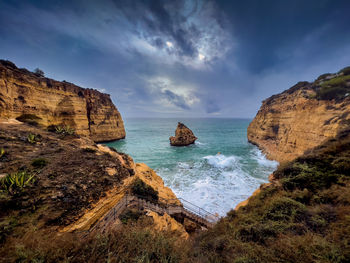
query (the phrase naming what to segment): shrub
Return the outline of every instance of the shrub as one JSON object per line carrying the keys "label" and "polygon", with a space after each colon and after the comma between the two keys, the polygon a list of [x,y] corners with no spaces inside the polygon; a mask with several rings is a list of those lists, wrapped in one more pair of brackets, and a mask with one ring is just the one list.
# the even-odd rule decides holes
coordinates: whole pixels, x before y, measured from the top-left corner
{"label": "shrub", "polygon": [[131,186],[131,192],[135,195],[139,196],[142,198],[152,201],[158,201],[159,197],[158,196],[158,191],[155,190],[150,186],[145,183],[139,178],[138,178],[134,180]]}
{"label": "shrub", "polygon": [[42,231],[32,231],[23,237],[13,236],[5,246],[0,246],[0,262],[87,262],[113,262],[134,263],[138,262],[157,263],[165,262],[172,263],[188,262],[187,257],[188,250],[186,241],[180,240],[171,232],[153,231],[143,225],[127,224],[115,230],[111,230],[97,235],[92,235],[85,238],[80,238],[71,233],[61,233],[61,235],[51,235]]}
{"label": "shrub", "polygon": [[340,99],[344,98],[345,95],[350,92],[350,88],[347,86],[346,82],[350,80],[350,75],[345,75],[347,76],[339,76],[335,78],[328,80],[321,84],[321,88],[317,90],[316,95],[318,99],[325,100]]}
{"label": "shrub", "polygon": [[275,172],[276,177],[279,178],[285,190],[292,191],[298,189],[302,190],[306,188],[311,191],[314,191],[325,188],[329,188],[333,184],[338,182],[341,176],[336,173],[331,165],[328,160],[310,159],[311,158],[303,160],[299,159],[298,161],[290,163],[285,168],[279,169]]}
{"label": "shrub", "polygon": [[28,142],[33,144],[36,143],[36,135],[31,133],[29,133],[27,137],[27,140]]}
{"label": "shrub", "polygon": [[55,132],[58,134],[67,135],[71,135],[75,134],[75,130],[68,125],[63,125],[65,126],[55,126]]}
{"label": "shrub", "polygon": [[48,161],[46,159],[42,158],[36,158],[38,159],[34,159],[31,164],[34,168],[40,168],[38,169],[45,167],[47,165]]}
{"label": "shrub", "polygon": [[302,218],[305,213],[306,209],[304,205],[292,199],[285,197],[282,197],[275,199],[270,203],[268,208],[266,212],[265,213],[264,218],[268,220],[279,221],[298,221]]}
{"label": "shrub", "polygon": [[37,67],[34,71],[34,74],[40,77],[44,77],[45,73],[44,75],[44,71],[38,68]]}
{"label": "shrub", "polygon": [[347,67],[343,68],[343,69],[339,71],[339,73],[343,73],[345,75],[350,75],[350,67]]}
{"label": "shrub", "polygon": [[25,187],[30,185],[34,182],[35,178],[34,179],[35,175],[32,175],[25,171],[22,171],[10,174],[9,174],[1,180],[1,189],[10,194],[14,194],[18,192],[21,192]]}
{"label": "shrub", "polygon": [[348,88],[340,86],[335,87],[329,86],[331,87],[324,87],[317,92],[316,97],[323,100],[341,99],[344,98],[345,94],[346,94],[350,91]]}
{"label": "shrub", "polygon": [[133,221],[137,221],[143,214],[143,213],[139,211],[136,211],[129,209],[127,210],[119,216],[119,218],[123,224],[127,224],[129,220]]}
{"label": "shrub", "polygon": [[326,73],[321,75],[315,80],[317,81],[325,79],[327,77],[333,75],[330,73]]}
{"label": "shrub", "polygon": [[1,147],[0,152],[0,158],[2,158],[6,153],[3,147],[2,149]]}

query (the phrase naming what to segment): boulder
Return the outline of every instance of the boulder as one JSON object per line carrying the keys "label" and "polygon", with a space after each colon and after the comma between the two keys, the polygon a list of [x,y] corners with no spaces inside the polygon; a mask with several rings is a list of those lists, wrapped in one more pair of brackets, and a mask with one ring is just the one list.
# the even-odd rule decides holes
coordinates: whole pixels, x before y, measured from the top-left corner
{"label": "boulder", "polygon": [[177,128],[175,132],[175,136],[171,136],[169,139],[172,146],[186,146],[194,143],[197,138],[198,137],[195,137],[192,131],[186,126],[183,123],[179,122]]}

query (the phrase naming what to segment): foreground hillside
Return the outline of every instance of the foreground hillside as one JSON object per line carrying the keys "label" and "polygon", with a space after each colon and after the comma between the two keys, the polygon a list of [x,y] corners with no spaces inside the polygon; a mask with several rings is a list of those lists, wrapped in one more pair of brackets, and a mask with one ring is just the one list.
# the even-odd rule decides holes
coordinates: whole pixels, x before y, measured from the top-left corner
{"label": "foreground hillside", "polygon": [[[174,231],[174,227],[166,228],[154,228],[157,218],[129,213],[127,222],[105,233],[83,237],[78,232],[62,231],[72,226],[84,211],[93,209],[104,194],[114,187],[120,188],[122,179],[137,176],[138,170],[131,169],[124,154],[119,155],[125,162],[119,162],[110,153],[101,151],[92,143],[81,142],[82,138],[58,138],[59,135],[42,133],[38,144],[24,143],[26,133],[21,133],[16,137],[16,132],[7,126],[6,134],[1,126],[1,140],[13,144],[13,150],[4,149],[10,153],[1,157],[1,164],[8,162],[14,165],[2,167],[1,171],[15,171],[14,167],[20,167],[29,173],[36,173],[36,181],[26,187],[22,191],[9,193],[3,190],[0,197],[1,210],[0,221],[1,239],[0,262],[252,262],[350,262],[350,132],[346,129],[335,138],[316,148],[312,151],[281,167],[274,173],[270,184],[263,185],[257,195],[251,197],[247,205],[229,213],[225,218],[221,219],[213,229],[196,234],[186,241],[180,231]],[[24,158],[16,165],[17,156],[28,156],[31,158]],[[70,154],[68,160],[54,152]],[[108,168],[114,168],[115,174],[110,176]],[[40,155],[47,163],[37,159]],[[43,146],[49,143],[51,150]],[[82,147],[78,147],[77,140]]]}
{"label": "foreground hillside", "polygon": [[263,185],[257,195],[250,198],[248,205],[232,211],[211,230],[199,236],[194,244],[195,249],[194,255],[201,262],[350,262],[350,129],[341,133],[335,138],[318,147],[312,151],[281,167],[273,174],[272,183]]}
{"label": "foreground hillside", "polygon": [[281,93],[264,100],[262,106],[254,119],[249,126],[247,131],[248,139],[251,143],[255,144],[270,158],[280,162],[293,160],[295,158],[302,155],[305,151],[321,144],[331,138],[336,136],[337,133],[349,125],[350,121],[350,68],[346,68],[335,74],[323,74],[318,79],[311,83],[307,82],[300,82],[291,88]]}
{"label": "foreground hillside", "polygon": [[59,125],[69,126],[75,130],[77,134],[88,136],[97,142],[120,139],[125,137],[125,131],[122,117],[108,95],[92,89],[85,89],[65,81],[61,82],[52,79],[46,78],[42,74],[37,74],[24,69],[17,68],[15,64],[9,61],[0,60],[0,119],[8,119],[15,118],[21,121],[42,126]]}
{"label": "foreground hillside", "polygon": [[[171,189],[164,186],[162,179],[144,164],[135,164],[128,155],[114,151],[107,147],[96,144],[89,138],[76,135],[73,131],[64,127],[57,127],[52,132],[14,120],[0,123],[0,262],[56,262],[68,260],[87,262],[89,258],[105,257],[105,254],[100,255],[92,250],[81,255],[80,250],[92,240],[98,242],[101,231],[90,232],[98,224],[104,226],[104,217],[126,194],[137,194],[146,199],[150,198],[161,205],[165,202],[171,202],[175,204],[179,202]],[[178,238],[184,242],[188,237],[184,226],[168,215],[155,213],[146,209],[136,209],[131,207],[117,217],[113,219],[106,230],[108,234],[112,233],[125,236],[123,242],[137,242],[129,239],[143,238],[136,246],[147,246],[147,239],[162,240],[163,235],[171,237],[165,243],[173,244]],[[121,243],[129,249],[138,248],[126,243]],[[139,225],[133,225],[137,219]],[[155,249],[152,244],[149,249]]]}

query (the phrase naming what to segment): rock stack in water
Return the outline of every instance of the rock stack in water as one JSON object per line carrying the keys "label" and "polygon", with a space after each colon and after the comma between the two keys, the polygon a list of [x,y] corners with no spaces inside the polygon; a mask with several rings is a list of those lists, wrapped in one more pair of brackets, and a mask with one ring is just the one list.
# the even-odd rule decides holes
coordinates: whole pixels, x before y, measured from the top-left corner
{"label": "rock stack in water", "polygon": [[197,138],[198,137],[195,137],[192,131],[182,123],[180,121],[175,132],[175,136],[171,136],[169,139],[172,146],[186,146],[194,143]]}

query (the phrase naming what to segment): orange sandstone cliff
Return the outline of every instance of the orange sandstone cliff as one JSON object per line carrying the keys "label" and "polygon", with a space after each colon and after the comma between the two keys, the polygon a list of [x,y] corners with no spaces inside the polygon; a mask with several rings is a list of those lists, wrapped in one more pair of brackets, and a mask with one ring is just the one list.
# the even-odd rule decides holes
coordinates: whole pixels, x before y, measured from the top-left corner
{"label": "orange sandstone cliff", "polygon": [[92,89],[85,89],[64,81],[61,82],[32,73],[25,69],[19,69],[12,62],[0,60],[0,119],[27,119],[42,126],[59,125],[69,126],[75,129],[76,133],[80,135],[88,136],[96,142],[115,140],[125,138],[125,131],[122,117],[108,95]]}
{"label": "orange sandstone cliff", "polygon": [[259,147],[269,158],[280,162],[289,161],[301,155],[307,150],[309,150],[331,138],[336,136],[339,131],[349,129],[350,125],[350,68],[346,68],[335,74],[327,74],[321,75],[318,79],[311,83],[307,82],[300,82],[291,88],[279,94],[273,96],[263,101],[262,105],[256,116],[250,124],[247,131],[248,140]]}

